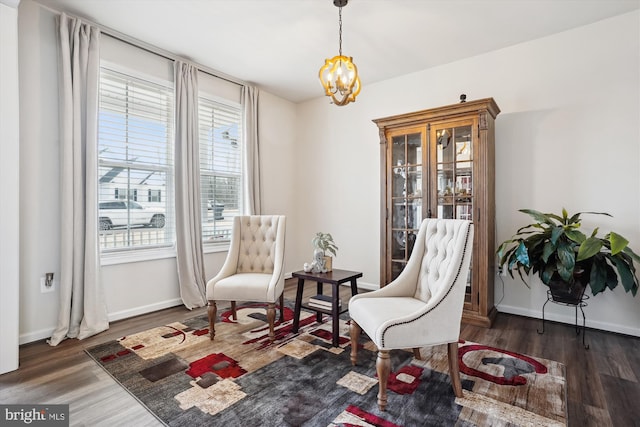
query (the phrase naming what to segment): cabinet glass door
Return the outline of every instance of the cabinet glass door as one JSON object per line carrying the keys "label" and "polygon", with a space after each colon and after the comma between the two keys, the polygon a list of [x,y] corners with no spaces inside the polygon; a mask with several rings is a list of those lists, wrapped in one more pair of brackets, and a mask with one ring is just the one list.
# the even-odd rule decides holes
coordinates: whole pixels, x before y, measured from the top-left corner
{"label": "cabinet glass door", "polygon": [[414,133],[406,133],[391,136],[391,170],[389,175],[391,179],[390,186],[391,211],[388,215],[390,250],[391,255],[388,281],[395,279],[400,273],[406,264],[413,249],[418,230],[423,218],[423,174],[424,158],[423,141],[426,135],[419,130]]}
{"label": "cabinet glass door", "polygon": [[[473,220],[474,194],[473,190],[474,186],[473,157],[474,149],[473,145],[472,124],[461,124],[444,124],[440,126],[433,126],[431,136],[435,151],[434,179],[436,184],[435,211],[437,218],[443,218]],[[472,302],[472,268],[469,270],[466,297],[467,302]]]}

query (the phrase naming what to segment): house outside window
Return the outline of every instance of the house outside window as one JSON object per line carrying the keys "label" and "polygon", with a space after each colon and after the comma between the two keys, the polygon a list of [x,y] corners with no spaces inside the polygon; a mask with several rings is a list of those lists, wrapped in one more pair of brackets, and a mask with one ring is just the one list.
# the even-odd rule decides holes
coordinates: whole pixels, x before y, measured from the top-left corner
{"label": "house outside window", "polygon": [[[129,200],[138,201],[137,193],[137,189],[133,189],[132,193],[129,193],[129,191],[125,188],[116,188],[114,192],[114,198],[120,200]],[[129,195],[127,198],[128,193]]]}

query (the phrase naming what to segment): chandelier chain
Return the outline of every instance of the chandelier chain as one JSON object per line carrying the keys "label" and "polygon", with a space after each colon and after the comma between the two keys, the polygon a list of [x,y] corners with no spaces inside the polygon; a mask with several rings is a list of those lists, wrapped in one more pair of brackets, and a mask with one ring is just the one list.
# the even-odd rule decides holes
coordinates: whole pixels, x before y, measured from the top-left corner
{"label": "chandelier chain", "polygon": [[339,7],[339,55],[342,56],[342,7]]}

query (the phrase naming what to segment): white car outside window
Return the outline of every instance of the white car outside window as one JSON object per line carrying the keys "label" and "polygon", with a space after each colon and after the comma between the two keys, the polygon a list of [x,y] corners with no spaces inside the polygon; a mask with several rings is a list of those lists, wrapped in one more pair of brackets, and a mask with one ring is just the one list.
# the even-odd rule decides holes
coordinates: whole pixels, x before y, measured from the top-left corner
{"label": "white car outside window", "polygon": [[101,230],[108,230],[112,228],[132,226],[145,226],[157,228],[163,228],[165,225],[165,216],[163,212],[157,209],[146,208],[134,201],[109,201],[99,203],[99,221]]}

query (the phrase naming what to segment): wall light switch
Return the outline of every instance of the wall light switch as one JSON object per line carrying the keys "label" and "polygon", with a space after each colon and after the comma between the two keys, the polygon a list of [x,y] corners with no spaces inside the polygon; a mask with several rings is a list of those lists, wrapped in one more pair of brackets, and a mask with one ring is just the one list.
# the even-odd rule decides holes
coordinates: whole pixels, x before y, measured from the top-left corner
{"label": "wall light switch", "polygon": [[40,285],[41,293],[47,293],[52,292],[55,290],[56,284],[55,280],[51,280],[50,285],[51,286],[46,286],[46,279],[44,276],[40,278]]}

